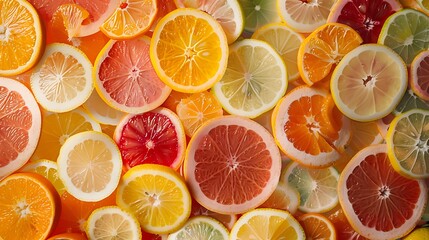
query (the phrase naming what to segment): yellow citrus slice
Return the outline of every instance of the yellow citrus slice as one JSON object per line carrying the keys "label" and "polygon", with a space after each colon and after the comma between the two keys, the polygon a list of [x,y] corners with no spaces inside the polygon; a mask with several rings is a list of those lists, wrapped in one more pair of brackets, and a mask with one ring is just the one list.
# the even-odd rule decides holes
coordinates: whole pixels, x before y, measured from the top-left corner
{"label": "yellow citrus slice", "polygon": [[56,162],[54,161],[43,159],[42,159],[30,162],[20,169],[20,172],[31,172],[36,173],[43,176],[51,182],[60,195],[64,192],[65,192],[65,187],[58,175],[58,166]]}
{"label": "yellow citrus slice", "polygon": [[370,121],[379,119],[390,114],[400,101],[406,90],[408,85],[407,68],[399,55],[389,48],[385,46],[377,44],[366,44],[358,47],[347,54],[341,61],[335,69],[332,75],[330,86],[331,92],[336,105],[343,114],[352,119],[358,121]]}
{"label": "yellow citrus slice", "polygon": [[106,206],[94,210],[88,218],[86,225],[85,231],[89,239],[93,240],[114,239],[120,239],[137,240],[142,238],[142,235],[139,223],[134,215],[116,206]]}
{"label": "yellow citrus slice", "polygon": [[93,90],[92,69],[93,67],[91,62],[82,51],[68,44],[54,43],[47,46],[43,56],[34,70],[30,80],[31,88],[36,99],[44,109],[54,112],[66,112],[75,109],[84,103],[89,97]]}
{"label": "yellow citrus slice", "polygon": [[114,141],[106,134],[94,131],[85,131],[69,137],[61,148],[57,161],[59,175],[69,193],[76,198],[83,201],[94,202],[102,200],[106,198],[114,192],[118,185],[122,170],[122,162],[120,153],[118,148]]}
{"label": "yellow citrus slice", "polygon": [[305,235],[304,231],[299,223],[289,212],[281,210],[266,208],[257,208],[259,209],[252,210],[242,215],[236,223],[231,231],[230,236],[230,240],[247,239],[290,239],[303,240],[305,239]]}
{"label": "yellow citrus slice", "polygon": [[207,216],[196,216],[198,217],[193,217],[189,219],[183,227],[177,231],[172,233],[168,236],[167,240],[178,240],[199,239],[206,239],[229,240],[229,232],[224,225],[215,219]]}
{"label": "yellow citrus slice", "polygon": [[186,8],[183,8],[174,10],[162,18],[157,25],[153,34],[150,46],[150,58],[155,70],[162,81],[176,91],[193,93],[203,91],[212,87],[223,75],[226,69],[228,57],[228,44],[226,36],[221,26],[213,17],[208,14],[196,9]]}
{"label": "yellow citrus slice", "polygon": [[186,222],[190,215],[191,209],[191,197],[187,187],[183,179],[179,174],[169,167],[155,164],[143,164],[132,168],[125,173],[117,190],[117,196],[116,201],[118,206],[129,211],[136,216],[142,229],[147,232],[157,234],[161,234],[173,232],[181,228]]}
{"label": "yellow citrus slice", "polygon": [[156,14],[158,10],[156,0],[121,0],[119,5],[116,9],[114,13],[100,26],[100,30],[110,38],[113,39],[130,39],[138,36],[150,29],[152,23],[155,19]]}
{"label": "yellow citrus slice", "polygon": [[125,113],[109,106],[106,102],[102,100],[97,91],[93,91],[91,95],[87,100],[82,106],[94,120],[101,124],[108,125],[112,125],[114,126],[118,124],[121,119],[125,116]]}
{"label": "yellow citrus slice", "polygon": [[422,228],[417,228],[414,230],[408,235],[404,238],[402,239],[407,240],[416,240],[429,239],[429,229],[428,227],[424,227]]}
{"label": "yellow citrus slice", "polygon": [[42,26],[35,8],[28,2],[24,0],[17,0],[13,1],[7,0],[0,0],[2,16],[0,20],[0,76],[12,76],[17,75],[26,71],[34,66],[43,52],[42,49],[43,37]]}

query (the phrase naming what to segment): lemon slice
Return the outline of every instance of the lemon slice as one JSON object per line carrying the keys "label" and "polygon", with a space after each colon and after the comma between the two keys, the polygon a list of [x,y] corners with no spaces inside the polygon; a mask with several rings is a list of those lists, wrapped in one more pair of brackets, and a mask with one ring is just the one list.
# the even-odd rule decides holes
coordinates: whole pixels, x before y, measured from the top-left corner
{"label": "lemon slice", "polygon": [[43,176],[51,182],[59,194],[60,195],[65,191],[65,187],[60,178],[58,172],[58,166],[56,162],[49,160],[43,159],[41,159],[36,161],[30,162],[20,169],[21,172],[31,172],[36,173]]}

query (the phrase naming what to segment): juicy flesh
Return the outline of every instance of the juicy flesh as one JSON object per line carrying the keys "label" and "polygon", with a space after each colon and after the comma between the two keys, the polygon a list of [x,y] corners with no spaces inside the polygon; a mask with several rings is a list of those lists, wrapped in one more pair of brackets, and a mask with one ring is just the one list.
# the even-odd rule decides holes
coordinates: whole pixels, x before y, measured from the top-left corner
{"label": "juicy flesh", "polygon": [[258,215],[260,216],[255,216],[249,219],[248,223],[242,226],[236,235],[242,237],[239,239],[282,239],[286,236],[291,239],[299,239],[295,229],[291,226],[287,219],[277,216],[268,216]]}

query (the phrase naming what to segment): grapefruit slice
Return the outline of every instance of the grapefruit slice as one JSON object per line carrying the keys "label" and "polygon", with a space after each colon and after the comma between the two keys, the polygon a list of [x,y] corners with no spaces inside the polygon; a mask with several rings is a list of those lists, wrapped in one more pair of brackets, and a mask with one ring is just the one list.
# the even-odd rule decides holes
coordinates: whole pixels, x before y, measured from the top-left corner
{"label": "grapefruit slice", "polygon": [[124,166],[128,169],[144,163],[153,163],[173,167],[171,168],[178,169],[182,162],[184,157],[186,146],[186,141],[185,132],[181,122],[177,115],[167,108],[157,108],[157,109],[137,115],[131,114],[125,116],[117,126],[114,133],[114,139],[120,149]]}
{"label": "grapefruit slice", "polygon": [[407,179],[395,171],[389,161],[387,154],[387,147],[384,143],[367,147],[356,154],[344,169],[340,176],[338,187],[338,192],[340,203],[348,220],[352,226],[360,235],[373,240],[380,239],[397,239],[402,237],[412,231],[421,217],[428,199],[427,192],[427,188],[423,180],[417,180]]}
{"label": "grapefruit slice", "polygon": [[382,27],[387,18],[394,13],[402,9],[402,5],[396,0],[373,0],[369,1],[355,0],[339,0],[333,5],[326,22],[334,22],[346,24],[351,27],[359,33],[363,40],[363,43],[376,43]]}
{"label": "grapefruit slice", "polygon": [[35,150],[40,136],[41,126],[41,114],[37,103],[30,90],[21,83],[12,79],[0,77],[0,179],[1,179],[22,167],[29,159]]}
{"label": "grapefruit slice", "polygon": [[151,63],[149,55],[150,38],[146,36],[145,37],[124,41],[110,40],[100,52],[96,60],[93,73],[95,82],[96,89],[102,99],[110,106],[121,111],[129,113],[140,113],[152,110],[161,105],[166,99],[171,91],[158,77]]}
{"label": "grapefruit slice", "polygon": [[411,88],[415,94],[425,101],[429,101],[429,50],[426,50],[417,55],[412,62],[410,66],[410,84]]}
{"label": "grapefruit slice", "polygon": [[260,205],[267,200],[274,191],[279,180],[281,168],[281,159],[279,151],[270,133],[263,127],[257,123],[247,118],[235,116],[225,116],[210,120],[199,129],[190,140],[184,164],[184,176],[196,201],[206,208],[212,211],[225,214],[234,214],[243,213]]}

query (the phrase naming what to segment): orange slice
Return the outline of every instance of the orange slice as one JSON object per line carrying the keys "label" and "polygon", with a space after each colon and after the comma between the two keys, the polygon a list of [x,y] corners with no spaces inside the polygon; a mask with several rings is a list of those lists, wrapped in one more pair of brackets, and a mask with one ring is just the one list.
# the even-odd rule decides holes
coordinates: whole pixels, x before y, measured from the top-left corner
{"label": "orange slice", "polygon": [[0,77],[0,165],[0,179],[1,179],[22,167],[29,159],[35,150],[39,140],[41,128],[41,114],[37,103],[29,89],[16,80]]}
{"label": "orange slice", "polygon": [[100,26],[100,30],[110,38],[113,39],[130,39],[142,34],[146,31],[149,30],[151,25],[155,18],[157,11],[157,0],[121,0],[119,6],[111,16]]}
{"label": "orange slice", "polygon": [[35,173],[16,173],[6,178],[0,182],[0,221],[2,225],[0,229],[0,238],[5,239],[36,240],[42,240],[46,239],[57,222],[61,209],[59,196],[52,184],[42,176]]}
{"label": "orange slice", "polygon": [[321,80],[329,74],[344,56],[347,53],[361,44],[363,40],[357,32],[347,25],[336,23],[328,23],[319,27],[310,34],[301,44],[298,53],[297,61],[298,65],[298,69],[303,80],[306,84],[311,85]]}
{"label": "orange slice", "polygon": [[160,20],[155,29],[152,38],[150,48],[150,55],[151,61],[158,75],[162,81],[176,91],[193,93],[203,91],[212,87],[223,75],[226,69],[228,56],[228,44],[226,36],[220,24],[211,16],[197,9],[183,8],[172,11]]}
{"label": "orange slice", "polygon": [[17,75],[26,71],[36,64],[40,56],[43,53],[42,48],[43,36],[42,29],[38,14],[33,6],[25,0],[18,0],[14,1],[6,0],[0,0],[2,16],[0,20],[0,76],[10,76]]}
{"label": "orange slice", "polygon": [[291,213],[291,214],[295,214],[297,211],[300,204],[300,194],[297,189],[291,186],[290,185],[280,181],[272,195],[262,204],[258,207],[267,208],[272,208],[276,209],[285,210]]}
{"label": "orange slice", "polygon": [[234,214],[243,213],[258,206],[267,200],[274,191],[279,180],[281,167],[281,160],[279,151],[270,133],[263,127],[257,123],[247,118],[234,116],[224,116],[207,121],[192,137],[187,148],[184,166],[184,176],[196,201],[206,208],[212,211],[225,214]]}
{"label": "orange slice", "polygon": [[336,230],[334,226],[329,219],[322,215],[314,213],[308,213],[298,217],[297,219],[303,228],[307,239],[316,239],[333,240],[337,240],[336,234]]}

